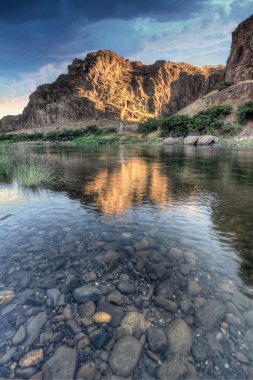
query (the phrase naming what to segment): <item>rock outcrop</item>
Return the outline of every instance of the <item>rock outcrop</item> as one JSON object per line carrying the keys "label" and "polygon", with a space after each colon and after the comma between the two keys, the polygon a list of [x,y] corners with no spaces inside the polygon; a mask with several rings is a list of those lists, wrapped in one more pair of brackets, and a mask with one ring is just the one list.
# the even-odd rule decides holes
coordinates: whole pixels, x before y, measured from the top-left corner
{"label": "rock outcrop", "polygon": [[236,83],[247,80],[253,80],[253,15],[247,19],[240,24],[232,34],[232,43],[230,55],[227,62],[226,75],[226,80],[233,83]]}
{"label": "rock outcrop", "polygon": [[84,120],[95,119],[120,120],[137,122],[144,118],[148,117],[173,114],[213,88],[224,77],[224,68],[220,66],[212,66],[196,67],[188,64],[163,61],[157,61],[151,65],[145,65],[140,62],[132,62],[108,50],[101,50],[88,54],[84,60],[74,59],[73,63],[68,67],[68,74],[59,76],[57,80],[51,84],[40,85],[30,97],[29,102],[21,115],[4,117],[0,122],[0,131],[7,131],[32,128],[39,128],[56,124],[67,126],[68,122],[79,122]]}

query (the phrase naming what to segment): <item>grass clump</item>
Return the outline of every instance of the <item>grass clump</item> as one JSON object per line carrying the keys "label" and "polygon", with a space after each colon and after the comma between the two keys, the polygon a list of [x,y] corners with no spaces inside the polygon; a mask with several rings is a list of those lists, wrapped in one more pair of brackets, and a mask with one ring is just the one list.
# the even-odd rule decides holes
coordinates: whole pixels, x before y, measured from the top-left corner
{"label": "grass clump", "polygon": [[39,187],[44,185],[48,185],[53,182],[52,181],[53,179],[51,170],[46,166],[42,164],[36,163],[28,163],[26,162],[21,164],[16,168],[15,168],[13,176],[15,179],[21,186],[34,188]]}
{"label": "grass clump", "polygon": [[237,111],[236,114],[237,120],[240,125],[245,125],[248,119],[253,119],[253,101],[249,101],[242,104],[241,104],[237,107]]}
{"label": "grass clump", "polygon": [[51,167],[50,167],[40,158],[31,154],[27,155],[24,149],[15,147],[15,150],[10,147],[1,149],[0,154],[0,175],[7,177],[8,179],[16,181],[18,185],[30,188],[34,188],[46,185],[48,185],[53,182],[53,172]]}

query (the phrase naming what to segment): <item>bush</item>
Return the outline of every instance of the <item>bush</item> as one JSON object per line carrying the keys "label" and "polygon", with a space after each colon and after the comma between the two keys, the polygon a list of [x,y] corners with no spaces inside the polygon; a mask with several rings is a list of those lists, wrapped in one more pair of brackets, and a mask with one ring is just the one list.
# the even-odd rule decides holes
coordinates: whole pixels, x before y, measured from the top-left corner
{"label": "bush", "polygon": [[102,129],[101,129],[96,125],[90,125],[86,127],[85,132],[87,134],[92,134],[97,135],[102,133],[103,132]]}
{"label": "bush", "polygon": [[154,118],[149,118],[149,119],[143,122],[138,125],[138,132],[143,134],[147,134],[158,130],[159,124],[159,123],[158,119]]}
{"label": "bush", "polygon": [[253,119],[253,101],[249,101],[247,102],[242,104],[238,106],[236,115],[238,123],[241,125],[245,125],[248,119]]}
{"label": "bush", "polygon": [[160,135],[161,137],[172,136],[183,136],[188,135],[186,134],[190,132],[189,126],[191,120],[189,116],[183,115],[175,115],[177,116],[173,116],[166,118],[162,119],[160,122]]}
{"label": "bush", "polygon": [[224,80],[225,81],[222,81],[217,84],[216,85],[214,88],[216,90],[220,91],[229,87],[233,84],[232,83]]}

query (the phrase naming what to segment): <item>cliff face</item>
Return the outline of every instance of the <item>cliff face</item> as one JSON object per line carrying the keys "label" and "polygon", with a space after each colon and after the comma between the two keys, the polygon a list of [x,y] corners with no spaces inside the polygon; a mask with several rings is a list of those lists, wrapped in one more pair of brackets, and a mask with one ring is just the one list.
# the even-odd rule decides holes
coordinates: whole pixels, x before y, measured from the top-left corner
{"label": "cliff face", "polygon": [[240,24],[232,34],[232,41],[231,52],[227,62],[226,75],[226,80],[231,82],[236,83],[247,80],[253,80],[253,15],[247,19]]}
{"label": "cliff face", "polygon": [[197,67],[182,63],[179,64],[165,61],[158,61],[151,65],[144,65],[140,62],[132,62],[108,50],[100,50],[100,51],[88,54],[84,60],[75,59],[69,67],[67,75],[60,75],[54,83],[40,86],[30,97],[29,102],[22,114],[14,117],[7,116],[0,120],[0,131],[11,131],[26,128],[35,128],[56,124],[65,125],[69,122],[103,118],[111,120],[139,121],[144,118],[161,115],[169,115],[176,112],[206,92],[212,89],[224,76],[224,68],[220,66],[215,67],[209,66]]}

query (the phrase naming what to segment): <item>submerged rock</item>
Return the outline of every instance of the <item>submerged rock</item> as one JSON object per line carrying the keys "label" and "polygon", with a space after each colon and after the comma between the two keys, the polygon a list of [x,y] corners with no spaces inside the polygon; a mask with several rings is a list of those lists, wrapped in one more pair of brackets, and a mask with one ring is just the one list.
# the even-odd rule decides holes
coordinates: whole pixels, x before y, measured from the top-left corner
{"label": "submerged rock", "polygon": [[150,326],[150,322],[146,321],[143,315],[137,312],[130,312],[126,314],[121,323],[121,327],[123,327],[128,333],[132,335],[136,334],[140,335],[146,331]]}
{"label": "submerged rock", "polygon": [[98,374],[96,366],[94,362],[87,362],[80,368],[77,374],[76,380],[94,380]]}
{"label": "submerged rock", "polygon": [[102,294],[100,290],[97,288],[96,287],[87,285],[79,288],[77,288],[73,291],[73,295],[76,302],[80,303],[84,303],[90,301],[97,301],[101,298]]}
{"label": "submerged rock", "polygon": [[217,323],[221,322],[225,315],[226,311],[226,309],[224,305],[214,299],[207,301],[196,313],[196,324],[203,327],[208,330],[212,330],[212,329]]}
{"label": "submerged rock", "polygon": [[149,347],[151,351],[156,353],[159,352],[163,353],[162,352],[166,351],[167,347],[167,339],[164,333],[161,329],[150,327],[147,332],[147,335]]}
{"label": "submerged rock", "polygon": [[62,346],[57,348],[56,352],[54,354],[46,363],[43,367],[43,380],[51,380],[55,379],[68,380],[73,380],[75,372],[77,361],[77,351],[66,346]]}
{"label": "submerged rock", "polygon": [[20,368],[25,368],[33,366],[39,363],[43,360],[43,350],[41,349],[36,349],[38,350],[33,350],[29,352],[24,356],[23,356],[19,362],[19,365],[22,367]]}
{"label": "submerged rock", "polygon": [[28,322],[26,330],[27,330],[27,337],[24,343],[25,347],[28,347],[39,337],[40,331],[42,327],[45,323],[47,319],[47,315],[45,312],[41,312],[35,316],[30,322]]}
{"label": "submerged rock", "polygon": [[141,343],[137,339],[132,336],[125,336],[118,340],[114,346],[109,358],[109,363],[112,370],[115,375],[120,376],[126,377],[130,376],[136,367],[141,357],[143,348]]}
{"label": "submerged rock", "polygon": [[178,360],[179,359],[172,359],[174,360],[164,362],[161,367],[158,374],[160,380],[172,380],[191,379],[197,379],[198,377],[196,371],[192,365],[187,361],[183,361],[182,359]]}
{"label": "submerged rock", "polygon": [[15,293],[11,290],[7,290],[0,292],[0,305],[5,304],[12,301],[15,296]]}
{"label": "submerged rock", "polygon": [[103,324],[103,323],[107,324],[111,322],[112,318],[113,317],[109,314],[104,312],[98,312],[94,314],[93,318],[96,323]]}
{"label": "submerged rock", "polygon": [[172,353],[177,354],[183,355],[187,355],[191,349],[192,344],[193,342],[193,338],[191,330],[184,320],[180,319],[177,319],[170,323],[167,330],[167,336],[169,347]]}

